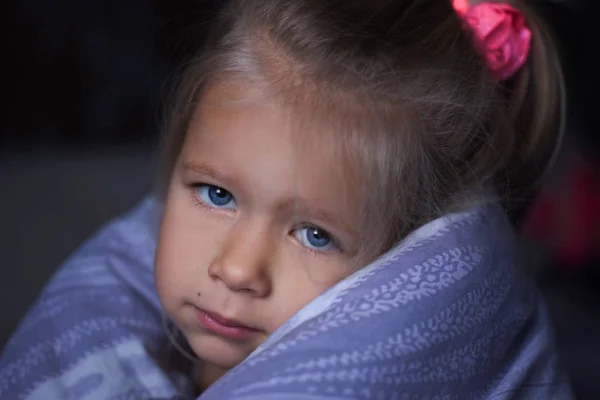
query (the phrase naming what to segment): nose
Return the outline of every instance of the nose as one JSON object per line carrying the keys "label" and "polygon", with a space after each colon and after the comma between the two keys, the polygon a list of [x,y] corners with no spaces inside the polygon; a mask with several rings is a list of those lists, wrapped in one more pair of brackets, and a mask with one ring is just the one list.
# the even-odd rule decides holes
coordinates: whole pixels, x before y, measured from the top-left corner
{"label": "nose", "polygon": [[272,285],[269,266],[275,246],[267,230],[254,228],[248,223],[240,222],[231,229],[220,251],[210,264],[208,270],[209,275],[212,279],[222,281],[231,291],[240,292],[246,292],[255,297],[265,297],[270,293]]}

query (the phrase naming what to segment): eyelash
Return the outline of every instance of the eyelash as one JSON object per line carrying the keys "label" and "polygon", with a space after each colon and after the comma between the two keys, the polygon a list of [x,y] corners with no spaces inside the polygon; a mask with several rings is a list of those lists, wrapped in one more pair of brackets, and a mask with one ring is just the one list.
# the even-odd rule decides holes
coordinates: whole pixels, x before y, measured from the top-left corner
{"label": "eyelash", "polygon": [[198,197],[197,192],[198,188],[206,184],[192,184],[194,185],[189,185],[188,190],[189,188],[188,192],[194,205],[195,206],[199,207],[206,211],[213,212],[217,211],[215,208],[210,206],[204,202]]}
{"label": "eyelash", "polygon": [[205,183],[194,183],[188,185],[188,191],[195,206],[198,206],[208,211],[213,212],[227,210],[229,209],[223,208],[214,207],[208,204],[204,201],[200,199],[198,195],[198,191],[201,187],[206,186],[210,186],[217,187],[221,189],[227,190],[216,185]]}
{"label": "eyelash", "polygon": [[[342,253],[344,252],[344,250],[340,241],[340,240],[328,231],[315,225],[307,224],[302,224],[292,230],[290,233],[291,237],[295,235],[293,233],[301,229],[305,229],[309,228],[318,229],[322,231],[327,234],[331,242],[333,249],[328,251],[321,251],[306,246],[298,242],[304,249],[308,251],[317,256],[329,256],[335,251]],[[294,239],[298,241],[295,237]]]}
{"label": "eyelash", "polygon": [[[304,223],[306,224],[300,224],[289,233],[298,243],[301,247],[316,256],[330,256],[334,251],[321,251],[304,245],[295,237],[294,233],[302,229],[318,229],[325,233],[330,239],[333,250],[340,252],[344,252],[343,247],[339,239],[326,230],[316,225]],[[216,185],[204,183],[196,183],[188,185],[190,195],[195,205],[201,207],[206,210],[212,212],[221,211],[226,209],[214,207],[201,200],[198,195],[198,190],[204,186],[210,186],[217,187],[226,191],[226,189]]]}

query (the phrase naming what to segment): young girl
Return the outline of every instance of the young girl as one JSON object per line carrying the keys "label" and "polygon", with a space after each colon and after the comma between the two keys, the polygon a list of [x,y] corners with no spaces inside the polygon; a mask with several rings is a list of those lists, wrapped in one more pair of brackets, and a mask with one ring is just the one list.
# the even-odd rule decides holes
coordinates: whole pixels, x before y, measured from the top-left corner
{"label": "young girl", "polygon": [[[563,117],[562,77],[554,45],[544,24],[530,4],[433,0],[364,1],[360,0],[232,0],[216,23],[204,49],[188,66],[178,90],[167,129],[164,186],[158,199],[147,200],[131,215],[109,227],[63,267],[8,346],[0,365],[1,398],[144,398],[193,396],[196,388],[206,399],[439,398],[570,398],[569,390],[557,365],[545,311],[517,261],[514,237],[503,210],[516,219],[534,185],[552,158],[560,136]],[[159,330],[162,311],[172,323],[166,330],[175,347],[194,362],[194,368],[176,369],[160,349],[166,336]],[[155,245],[153,215],[162,217]]]}

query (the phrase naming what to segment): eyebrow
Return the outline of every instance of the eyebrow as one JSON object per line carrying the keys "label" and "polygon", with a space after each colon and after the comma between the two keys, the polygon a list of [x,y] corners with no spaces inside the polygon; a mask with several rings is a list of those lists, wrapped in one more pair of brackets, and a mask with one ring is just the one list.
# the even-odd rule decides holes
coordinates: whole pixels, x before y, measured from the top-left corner
{"label": "eyebrow", "polygon": [[242,186],[238,179],[215,168],[207,164],[199,163],[186,162],[182,165],[184,170],[188,170],[213,179],[221,183],[226,186],[231,186],[242,189]]}
{"label": "eyebrow", "polygon": [[328,212],[322,209],[312,207],[306,203],[304,199],[300,198],[296,198],[294,199],[290,199],[282,203],[280,210],[285,210],[289,212],[298,211],[299,214],[304,214],[333,227],[337,227],[346,233],[347,235],[354,236],[355,232],[350,225],[343,220]]}
{"label": "eyebrow", "polygon": [[185,162],[183,165],[184,169],[191,170],[198,173],[209,176],[216,179],[220,179],[223,174],[218,171],[214,168],[206,164],[201,163],[197,163]]}

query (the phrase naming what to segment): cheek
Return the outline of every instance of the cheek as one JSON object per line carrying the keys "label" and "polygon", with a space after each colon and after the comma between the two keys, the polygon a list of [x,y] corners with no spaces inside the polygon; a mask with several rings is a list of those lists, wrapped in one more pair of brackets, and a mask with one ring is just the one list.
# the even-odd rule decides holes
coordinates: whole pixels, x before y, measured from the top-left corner
{"label": "cheek", "polygon": [[192,204],[186,204],[184,199],[179,200],[175,198],[166,205],[158,239],[155,260],[155,283],[160,298],[165,308],[169,308],[175,302],[180,302],[183,297],[190,296],[198,291],[200,283],[207,275],[207,269],[216,246],[214,242],[215,229],[208,229],[210,224],[202,216],[204,211],[196,209]]}
{"label": "cheek", "polygon": [[186,281],[182,278],[188,274],[185,267],[194,261],[179,250],[185,250],[185,246],[181,242],[178,232],[177,228],[166,215],[160,230],[155,257],[155,283],[159,297],[163,305],[168,311],[174,304],[177,300],[178,295],[184,294],[182,286]]}
{"label": "cheek", "polygon": [[272,327],[271,333],[303,308],[330,288],[348,276],[354,271],[351,260],[342,257],[322,258],[293,253],[279,261],[282,267],[277,269],[273,276],[275,292],[273,302],[277,317]]}

